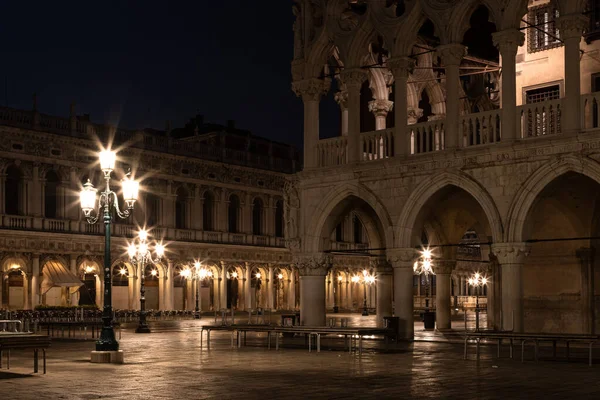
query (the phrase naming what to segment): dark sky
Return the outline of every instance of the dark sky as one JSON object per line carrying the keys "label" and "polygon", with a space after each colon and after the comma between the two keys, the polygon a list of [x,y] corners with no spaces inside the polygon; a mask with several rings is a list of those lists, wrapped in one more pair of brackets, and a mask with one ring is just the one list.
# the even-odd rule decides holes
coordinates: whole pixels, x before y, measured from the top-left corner
{"label": "dark sky", "polygon": [[89,113],[93,122],[110,122],[125,128],[164,128],[166,119],[171,120],[174,127],[181,126],[196,113],[205,114],[205,121],[221,123],[233,118],[237,127],[250,130],[255,134],[279,141],[300,145],[302,138],[302,102],[291,91],[290,62],[292,58],[293,42],[291,1],[277,0],[113,1],[44,1],[35,2],[17,1],[3,2],[0,35],[3,39],[0,49],[0,99],[10,107],[31,109],[33,92],[38,94],[38,109],[43,113],[68,116],[70,103],[75,101],[78,115]]}

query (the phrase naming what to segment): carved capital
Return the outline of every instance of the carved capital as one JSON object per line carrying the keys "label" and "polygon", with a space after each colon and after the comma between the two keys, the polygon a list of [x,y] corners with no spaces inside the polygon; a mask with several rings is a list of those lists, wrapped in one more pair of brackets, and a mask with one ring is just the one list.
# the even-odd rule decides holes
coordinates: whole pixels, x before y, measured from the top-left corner
{"label": "carved capital", "polygon": [[352,69],[348,69],[341,72],[341,79],[344,84],[350,89],[359,90],[363,83],[367,80],[368,76],[367,72],[361,69],[356,68]]}
{"label": "carved capital", "polygon": [[374,258],[370,260],[370,265],[375,271],[377,275],[389,275],[393,273],[393,269],[390,263],[384,256],[380,257]]}
{"label": "carved capital", "polygon": [[459,66],[463,58],[466,54],[466,48],[463,44],[453,43],[451,44],[439,45],[436,49],[438,56],[441,57],[444,66]]}
{"label": "carved capital", "polygon": [[387,66],[391,71],[395,78],[407,77],[409,73],[413,72],[415,65],[415,60],[411,58],[407,57],[398,57],[387,60]]}
{"label": "carved capital", "polygon": [[409,124],[413,124],[417,123],[418,119],[422,117],[423,115],[423,110],[420,108],[415,108],[409,107],[407,111],[407,123]]}
{"label": "carved capital", "polygon": [[491,250],[493,254],[497,259],[500,265],[511,264],[523,264],[530,251],[530,247],[527,243],[521,242],[516,243],[499,243],[491,245]]}
{"label": "carved capital", "polygon": [[332,264],[332,260],[331,256],[321,253],[306,253],[304,254],[296,254],[294,257],[294,265],[298,270],[300,276],[326,276]]}
{"label": "carved capital", "polygon": [[419,256],[418,251],[413,248],[397,248],[393,249],[390,249],[386,251],[387,258],[393,268],[412,268],[415,261]]}
{"label": "carved capital", "polygon": [[580,40],[584,30],[589,27],[589,18],[581,14],[567,14],[569,15],[560,16],[556,22],[556,25],[560,32],[561,38],[566,39],[575,39]]}
{"label": "carved capital", "polygon": [[335,92],[334,99],[338,104],[342,110],[346,110],[347,109],[348,91],[346,90]]}
{"label": "carved capital", "polygon": [[323,80],[315,78],[310,78],[312,79],[308,79],[292,82],[292,89],[296,95],[300,97],[305,101],[319,101],[321,97],[326,94],[329,88],[330,84],[330,80],[326,79]]}
{"label": "carved capital", "polygon": [[512,56],[516,55],[517,49],[524,44],[525,37],[524,33],[516,29],[509,29],[493,33],[492,37],[494,45],[499,49],[500,53],[503,57]]}
{"label": "carved capital", "polygon": [[387,117],[388,112],[392,111],[394,105],[393,101],[387,100],[373,100],[368,103],[369,111],[373,113],[376,116],[380,116]]}
{"label": "carved capital", "polygon": [[454,269],[455,269],[456,265],[456,261],[454,260],[433,260],[432,262],[432,266],[433,270],[436,275],[441,274],[451,274]]}

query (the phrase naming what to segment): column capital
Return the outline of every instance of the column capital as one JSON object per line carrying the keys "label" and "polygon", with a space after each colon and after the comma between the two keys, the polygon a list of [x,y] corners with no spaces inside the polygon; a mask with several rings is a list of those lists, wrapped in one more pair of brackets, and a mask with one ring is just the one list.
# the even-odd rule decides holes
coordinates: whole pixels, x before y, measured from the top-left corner
{"label": "column capital", "polygon": [[455,269],[456,265],[456,261],[454,260],[433,260],[432,263],[432,267],[434,271],[435,274],[438,275],[451,274],[454,269]]}
{"label": "column capital", "polygon": [[308,79],[297,81],[292,82],[292,89],[296,95],[300,97],[305,101],[320,101],[321,96],[325,95],[329,89],[330,83],[330,79],[325,79],[312,78]]}
{"label": "column capital", "polygon": [[299,275],[304,276],[326,276],[332,264],[332,260],[331,256],[323,253],[304,253],[294,255],[294,264],[296,268],[298,268]]}
{"label": "column capital", "polygon": [[338,104],[342,110],[346,110],[347,109],[348,91],[346,90],[341,90],[337,92],[336,92],[334,96],[334,99]]}
{"label": "column capital", "polygon": [[437,55],[441,57],[443,62],[444,66],[459,65],[466,54],[466,46],[458,43],[451,43],[438,46],[436,50]]}
{"label": "column capital", "polygon": [[415,64],[415,60],[409,57],[397,57],[387,60],[387,64],[388,68],[392,71],[392,73],[395,78],[406,77],[414,70]]}
{"label": "column capital", "polygon": [[389,100],[373,100],[368,103],[368,110],[376,116],[386,117],[388,113],[393,109],[394,102]]}
{"label": "column capital", "polygon": [[498,32],[492,33],[493,44],[499,49],[500,53],[505,57],[507,56],[503,54],[516,54],[518,48],[524,44],[525,37],[524,33],[516,29],[508,29]]}
{"label": "column capital", "polygon": [[561,38],[566,39],[570,39],[575,38],[580,40],[584,30],[589,28],[589,18],[582,14],[568,14],[559,17],[556,22],[556,25],[560,32]]}
{"label": "column capital", "polygon": [[367,80],[368,76],[367,72],[365,70],[358,68],[352,68],[350,69],[342,70],[341,74],[340,74],[342,82],[346,85],[348,89],[359,90],[363,83],[363,82]]}
{"label": "column capital", "polygon": [[382,256],[380,257],[376,257],[372,259],[369,261],[370,265],[375,271],[377,275],[389,275],[393,274],[393,269],[390,263],[385,257],[386,256]]}
{"label": "column capital", "polygon": [[419,108],[417,108],[409,107],[407,111],[407,123],[409,124],[413,124],[417,123],[418,119],[422,117],[423,115],[423,109]]}
{"label": "column capital", "polygon": [[499,265],[512,264],[523,264],[530,251],[530,245],[524,242],[517,242],[513,243],[500,243],[492,244],[491,248],[492,254],[497,258]]}
{"label": "column capital", "polygon": [[412,268],[415,261],[419,256],[418,251],[414,248],[397,248],[393,249],[388,249],[386,252],[387,257],[393,268]]}

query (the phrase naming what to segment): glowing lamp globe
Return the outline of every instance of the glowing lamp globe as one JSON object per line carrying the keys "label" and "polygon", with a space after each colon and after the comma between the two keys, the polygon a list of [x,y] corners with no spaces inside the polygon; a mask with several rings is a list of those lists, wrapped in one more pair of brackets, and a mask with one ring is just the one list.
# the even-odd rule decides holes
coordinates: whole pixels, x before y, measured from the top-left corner
{"label": "glowing lamp globe", "polygon": [[128,178],[125,178],[122,183],[123,193],[123,197],[129,209],[133,208],[133,206],[138,197],[139,189],[139,182]]}
{"label": "glowing lamp globe", "polygon": [[146,241],[148,237],[148,233],[147,231],[143,229],[138,232],[138,236],[141,241]]}
{"label": "glowing lamp globe", "polygon": [[95,206],[97,190],[93,186],[89,179],[83,186],[83,188],[80,193],[80,201],[81,207],[85,215],[85,216],[89,216],[92,210],[94,210]]}
{"label": "glowing lamp globe", "polygon": [[165,252],[165,246],[161,244],[156,244],[155,247],[155,251],[156,255],[158,258],[162,258],[164,256]]}
{"label": "glowing lamp globe", "polygon": [[104,150],[99,153],[100,165],[101,169],[105,175],[109,175],[114,170],[116,161],[116,152],[109,150]]}

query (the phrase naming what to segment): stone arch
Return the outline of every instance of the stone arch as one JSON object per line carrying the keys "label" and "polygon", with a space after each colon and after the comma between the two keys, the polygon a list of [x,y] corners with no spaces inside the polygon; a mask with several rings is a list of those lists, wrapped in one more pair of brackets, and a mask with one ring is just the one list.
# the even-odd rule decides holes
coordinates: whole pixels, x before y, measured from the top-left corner
{"label": "stone arch", "polygon": [[15,270],[20,270],[26,273],[28,269],[27,267],[28,263],[26,258],[20,255],[16,254],[12,254],[4,257],[0,264],[0,272],[9,272]]}
{"label": "stone arch", "polygon": [[458,43],[462,42],[464,35],[470,26],[469,20],[474,12],[478,7],[483,6],[488,9],[490,22],[494,23],[498,30],[501,29],[502,23],[502,12],[499,8],[499,2],[492,0],[463,0],[456,5],[450,18],[449,29],[450,27],[449,36],[451,42]]}
{"label": "stone arch", "polygon": [[479,183],[469,176],[463,173],[448,171],[425,180],[416,188],[412,192],[405,204],[396,226],[396,247],[408,248],[413,246],[412,239],[414,226],[419,212],[426,203],[436,192],[448,186],[454,186],[465,191],[473,197],[483,210],[488,220],[493,240],[500,241],[503,236],[502,220],[493,199],[487,191]]}
{"label": "stone arch", "polygon": [[569,172],[578,173],[600,183],[600,164],[588,158],[578,157],[570,155],[544,165],[536,170],[523,184],[513,199],[508,214],[508,220],[505,242],[521,242],[523,238],[524,227],[526,218],[535,200],[545,187],[557,178]]}
{"label": "stone arch", "polygon": [[135,274],[135,269],[133,265],[127,260],[122,258],[117,258],[111,265],[111,272],[116,266],[120,264],[124,265],[127,270],[128,274],[128,276],[134,276]]}
{"label": "stone arch", "polygon": [[430,14],[426,12],[418,2],[411,10],[406,19],[396,34],[393,48],[391,49],[393,57],[396,57],[409,55],[414,45],[417,41],[419,31],[422,25],[429,19],[433,24],[436,35],[439,37],[441,42],[445,43],[445,31],[441,28],[445,25],[436,14]]}
{"label": "stone arch", "polygon": [[320,247],[321,234],[327,219],[335,208],[343,201],[350,197],[355,197],[365,202],[374,212],[377,216],[381,225],[382,245],[388,247],[392,247],[394,234],[391,219],[387,210],[383,204],[372,192],[362,185],[359,184],[345,183],[332,190],[328,194],[319,204],[314,214],[318,218],[313,218],[311,223],[305,233],[307,239],[304,250],[307,252],[318,252]]}

